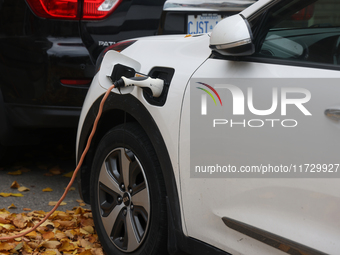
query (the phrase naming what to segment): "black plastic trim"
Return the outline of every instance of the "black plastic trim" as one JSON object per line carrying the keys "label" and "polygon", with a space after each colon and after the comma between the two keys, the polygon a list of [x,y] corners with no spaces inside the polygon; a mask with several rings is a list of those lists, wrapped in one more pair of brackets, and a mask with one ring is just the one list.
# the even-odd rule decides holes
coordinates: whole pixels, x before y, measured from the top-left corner
{"label": "black plastic trim", "polygon": [[151,104],[151,105],[162,106],[166,103],[168,93],[171,82],[172,79],[176,69],[164,67],[154,67],[149,73],[148,75],[153,78],[158,78],[164,80],[164,85],[163,90],[161,94],[158,98],[154,97],[149,93],[145,90],[143,90],[143,95],[147,102]]}
{"label": "black plastic trim", "polygon": [[287,253],[293,255],[313,254],[314,255],[326,255],[326,253],[317,250],[286,238],[272,233],[256,227],[227,217],[223,217],[222,220],[226,226],[234,230],[257,240],[279,250]]}
{"label": "black plastic trim", "polygon": [[234,61],[260,63],[269,64],[283,65],[292,66],[322,69],[340,71],[340,66],[329,64],[325,64],[312,62],[300,61],[281,59],[277,59],[265,57],[251,56],[239,56],[237,57],[233,56],[229,56],[223,55],[217,52],[213,52],[213,54],[209,57],[215,59]]}
{"label": "black plastic trim", "polygon": [[340,66],[329,64],[325,64],[312,62],[298,61],[293,60],[277,59],[268,58],[262,57],[250,56],[248,57],[240,58],[239,61],[253,62],[271,64],[283,65],[294,66],[312,68],[322,69],[335,70],[340,70]]}

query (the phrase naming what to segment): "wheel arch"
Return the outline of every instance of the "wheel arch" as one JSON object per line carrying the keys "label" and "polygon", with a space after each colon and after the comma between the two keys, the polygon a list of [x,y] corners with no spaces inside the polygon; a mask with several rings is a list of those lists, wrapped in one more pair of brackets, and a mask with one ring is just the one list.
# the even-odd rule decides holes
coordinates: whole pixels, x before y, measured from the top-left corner
{"label": "wheel arch", "polygon": [[[90,179],[92,163],[97,146],[104,135],[111,129],[116,126],[124,123],[125,117],[127,122],[137,122],[146,133],[152,145],[155,149],[162,171],[167,195],[168,213],[168,221],[171,226],[170,232],[176,231],[176,233],[169,233],[169,238],[175,234],[183,233],[182,227],[179,198],[177,187],[172,165],[168,151],[160,131],[156,123],[144,105],[137,99],[130,94],[120,95],[112,93],[111,92],[104,105],[102,116],[98,124],[97,130],[94,136],[88,153],[78,175],[78,184],[80,193],[83,199],[86,203],[90,203]],[[78,162],[85,147],[97,113],[102,96],[101,95],[93,104],[89,110],[83,124],[78,145],[78,151],[77,160]],[[168,245],[176,245],[176,240],[171,240]]]}

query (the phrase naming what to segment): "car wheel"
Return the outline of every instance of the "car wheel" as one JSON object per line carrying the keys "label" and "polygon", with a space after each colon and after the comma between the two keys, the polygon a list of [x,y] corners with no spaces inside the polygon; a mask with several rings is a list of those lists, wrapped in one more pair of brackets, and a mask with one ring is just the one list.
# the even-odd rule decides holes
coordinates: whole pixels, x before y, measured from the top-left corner
{"label": "car wheel", "polygon": [[159,163],[154,149],[146,134],[137,123],[127,123],[114,128],[103,137],[98,146],[94,159],[91,177],[91,206],[96,229],[100,240],[107,254],[130,254],[137,255],[167,254],[167,221],[165,197],[165,187]]}

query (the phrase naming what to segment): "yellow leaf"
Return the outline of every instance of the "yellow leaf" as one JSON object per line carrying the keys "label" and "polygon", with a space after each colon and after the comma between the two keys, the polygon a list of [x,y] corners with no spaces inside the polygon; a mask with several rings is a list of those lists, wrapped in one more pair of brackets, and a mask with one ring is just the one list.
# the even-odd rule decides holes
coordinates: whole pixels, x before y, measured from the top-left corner
{"label": "yellow leaf", "polygon": [[18,171],[8,172],[9,175],[21,175],[22,174],[21,170],[16,170]]}
{"label": "yellow leaf", "polygon": [[31,190],[29,188],[22,186],[23,187],[19,187],[18,190],[18,191],[22,192]]}
{"label": "yellow leaf", "polygon": [[77,246],[72,243],[67,239],[64,241],[62,241],[62,244],[60,248],[58,249],[60,252],[65,251],[73,251],[78,248]]}
{"label": "yellow leaf", "polygon": [[23,197],[24,195],[20,193],[11,193],[10,192],[11,196],[18,197]]}
{"label": "yellow leaf", "polygon": [[86,206],[86,204],[84,203],[79,203],[79,206]]}
{"label": "yellow leaf", "polygon": [[86,251],[79,253],[79,255],[92,255],[92,252],[90,250],[86,250]]}
{"label": "yellow leaf", "polygon": [[14,243],[10,243],[5,242],[1,243],[0,244],[0,251],[8,251],[13,249],[13,247],[14,249],[16,245]]}
{"label": "yellow leaf", "polygon": [[48,188],[43,189],[42,191],[45,192],[49,192],[54,191],[52,189],[48,187]]}
{"label": "yellow leaf", "polygon": [[40,254],[43,255],[56,255],[57,254],[56,251],[51,250],[47,250],[42,253]]}
{"label": "yellow leaf", "polygon": [[54,234],[52,231],[50,231],[43,234],[43,239],[47,240],[50,239],[54,238],[55,235]]}
{"label": "yellow leaf", "polygon": [[37,235],[36,231],[33,231],[29,233],[24,236],[29,237],[36,238],[37,236]]}
{"label": "yellow leaf", "polygon": [[31,211],[31,209],[29,208],[23,208],[24,211]]}
{"label": "yellow leaf", "polygon": [[80,231],[84,230],[84,231],[88,232],[84,234],[93,234],[94,232],[94,228],[91,226],[86,226],[82,228],[81,227]]}
{"label": "yellow leaf", "polygon": [[12,230],[16,228],[12,225],[10,224],[1,224],[0,222],[0,226],[8,230]]}
{"label": "yellow leaf", "polygon": [[69,172],[63,175],[64,177],[68,177],[71,178],[74,172],[75,171],[70,171],[72,172]]}
{"label": "yellow leaf", "polygon": [[16,209],[17,208],[13,203],[7,208],[10,209]]}
{"label": "yellow leaf", "polygon": [[18,181],[14,181],[11,185],[10,188],[16,189],[20,187],[20,185],[16,182]]}
{"label": "yellow leaf", "polygon": [[6,193],[2,192],[1,194],[0,192],[0,196],[4,197],[8,197],[11,196],[11,193]]}
{"label": "yellow leaf", "polygon": [[[50,201],[48,205],[51,206],[55,206],[57,203],[57,201]],[[61,201],[60,206],[66,205],[68,203],[64,202],[62,202]]]}

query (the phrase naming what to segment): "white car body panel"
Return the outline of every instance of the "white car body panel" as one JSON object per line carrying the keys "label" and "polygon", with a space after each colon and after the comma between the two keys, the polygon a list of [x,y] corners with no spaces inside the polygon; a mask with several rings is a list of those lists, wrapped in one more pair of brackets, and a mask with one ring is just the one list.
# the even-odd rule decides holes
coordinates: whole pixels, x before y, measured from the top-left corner
{"label": "white car body panel", "polygon": [[[225,216],[256,227],[316,249],[331,254],[336,254],[340,249],[340,214],[340,188],[338,179],[314,179],[284,178],[270,179],[262,178],[258,179],[230,178],[190,178],[190,167],[190,105],[189,90],[187,90],[184,98],[180,138],[180,161],[183,208],[189,236],[196,238],[233,254],[285,254],[280,251],[235,231],[224,225],[221,218]],[[294,148],[283,152],[284,157],[269,144],[282,141],[282,137],[278,136],[277,141],[268,141],[265,136],[254,137],[251,141],[247,139],[247,129],[242,129],[238,132],[233,132],[230,138],[231,150],[214,156],[222,156],[227,155],[231,158],[238,158],[241,150],[243,156],[239,160],[245,164],[251,159],[265,155],[269,158],[276,158],[279,163],[282,159],[285,164],[291,164],[293,155],[289,150],[295,152],[304,151],[305,160],[312,162],[316,153],[325,152],[320,156],[327,162],[337,160],[339,153],[339,132],[340,124],[324,117],[323,110],[339,104],[340,87],[331,87],[326,84],[320,84],[320,88],[311,88],[314,104],[319,111],[315,125],[303,133],[296,133]],[[295,78],[299,79],[312,78],[335,78],[340,79],[339,71],[269,64],[243,62],[209,59],[199,68],[192,78],[201,78],[206,80],[210,78],[221,78],[225,79],[236,78],[262,79],[267,78]],[[325,135],[316,137],[310,143],[306,139],[317,130],[323,130]],[[333,97],[325,93],[313,94],[313,89],[320,91],[321,86],[324,91],[332,91]],[[318,102],[322,102],[324,108],[319,108]],[[301,88],[309,85],[301,83]],[[316,144],[321,147],[314,150]],[[313,113],[318,112],[312,107]],[[252,85],[244,84],[246,88]],[[257,151],[252,145],[257,145]],[[204,154],[197,157],[205,157]]]}

